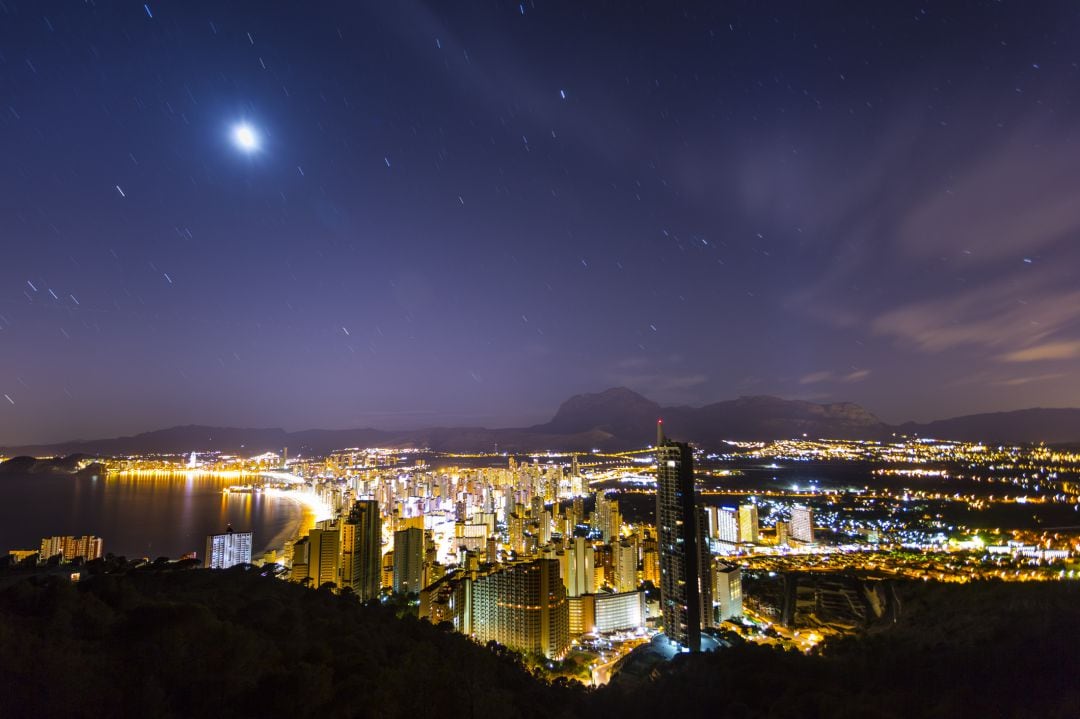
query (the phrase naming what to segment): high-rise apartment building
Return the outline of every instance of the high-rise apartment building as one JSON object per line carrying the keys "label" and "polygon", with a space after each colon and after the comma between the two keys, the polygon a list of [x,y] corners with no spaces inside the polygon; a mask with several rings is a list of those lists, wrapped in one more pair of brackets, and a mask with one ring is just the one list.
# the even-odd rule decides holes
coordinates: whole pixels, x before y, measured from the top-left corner
{"label": "high-rise apartment building", "polygon": [[814,535],[813,518],[811,508],[803,506],[794,506],[791,511],[791,519],[789,531],[789,537],[794,540],[805,543],[814,543]]}
{"label": "high-rise apartment building", "polygon": [[305,581],[308,575],[308,570],[310,559],[310,550],[309,537],[306,535],[297,539],[289,548],[290,576],[291,581],[301,583]]}
{"label": "high-rise apartment building", "polygon": [[252,532],[235,532],[230,525],[223,534],[208,535],[206,541],[206,550],[204,558],[204,567],[212,569],[223,569],[242,564],[250,563],[252,558]]}
{"label": "high-rise apartment building", "polygon": [[708,621],[711,616],[711,602],[707,611],[703,611],[701,579],[706,575],[702,561],[708,554],[703,515],[696,508],[692,449],[688,444],[670,441],[664,436],[662,424],[657,423],[657,466],[656,525],[660,564],[660,585],[664,632],[670,640],[692,651],[700,651],[700,633],[704,618]]}
{"label": "high-rise apartment building", "polygon": [[617,593],[636,591],[638,585],[638,549],[637,542],[630,539],[625,539],[612,545],[613,580],[612,585]]}
{"label": "high-rise apartment building", "polygon": [[729,544],[736,544],[739,540],[739,532],[738,511],[732,507],[720,507],[717,511],[717,532],[716,537],[721,542]]}
{"label": "high-rise apartment building", "polygon": [[594,550],[583,537],[577,537],[572,539],[562,554],[558,556],[561,576],[568,596],[577,596],[595,592]]}
{"label": "high-rise apartment building", "polygon": [[348,514],[341,522],[341,587],[350,587],[359,600],[366,602],[379,597],[381,590],[381,553],[382,527],[378,501],[371,500],[360,500],[354,502]]}
{"label": "high-rise apartment building", "polygon": [[717,622],[741,617],[743,613],[742,602],[741,571],[738,566],[725,563],[721,563],[714,568],[714,603]]}
{"label": "high-rise apartment building", "polygon": [[525,518],[516,513],[512,513],[507,520],[507,529],[508,543],[511,550],[518,554],[524,554],[526,545],[525,538]]}
{"label": "high-rise apartment building", "polygon": [[593,520],[593,526],[601,535],[601,541],[605,544],[617,540],[621,529],[621,516],[618,501],[607,497],[603,491],[595,493],[596,499]]}
{"label": "high-rise apartment building", "polygon": [[317,588],[329,583],[337,586],[341,554],[340,541],[340,530],[330,522],[319,522],[321,526],[311,529],[308,534],[308,568],[307,575],[313,588]]}
{"label": "high-rise apartment building", "polygon": [[552,537],[553,516],[551,511],[546,509],[538,514],[537,527],[538,545],[543,546],[550,544]]}
{"label": "high-rise apartment building", "polygon": [[775,526],[775,541],[778,546],[784,546],[788,544],[789,527],[789,523],[778,520]]}
{"label": "high-rise apartment building", "polygon": [[46,561],[60,553],[66,562],[80,557],[87,561],[101,557],[103,553],[103,542],[101,538],[90,535],[80,537],[68,536],[56,536],[43,538],[40,547],[40,561]]}
{"label": "high-rise apartment building", "polygon": [[642,541],[642,579],[658,587],[660,582],[659,557],[657,541],[653,538],[647,538]]}
{"label": "high-rise apartment building", "polygon": [[394,564],[393,591],[399,594],[418,593],[422,587],[421,583],[423,575],[424,551],[424,530],[411,527],[398,531],[394,535]]}
{"label": "high-rise apartment building", "polygon": [[551,559],[539,559],[526,563],[513,565],[472,581],[472,633],[479,642],[495,641],[510,648],[527,653],[537,653],[553,659],[564,657],[570,647],[569,610],[566,592],[559,574],[559,562]]}
{"label": "high-rise apartment building", "polygon": [[739,505],[738,512],[738,522],[739,542],[756,543],[759,541],[759,532],[758,509],[756,505],[752,504]]}

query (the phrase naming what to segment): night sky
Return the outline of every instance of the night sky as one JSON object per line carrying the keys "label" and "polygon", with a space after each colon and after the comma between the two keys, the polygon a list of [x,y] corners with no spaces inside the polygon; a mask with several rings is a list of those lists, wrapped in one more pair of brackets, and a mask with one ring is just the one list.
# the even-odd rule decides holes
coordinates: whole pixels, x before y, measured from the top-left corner
{"label": "night sky", "polygon": [[1080,6],[1066,2],[631,3],[627,2],[150,2],[0,2],[0,444],[116,435],[193,422],[233,426],[330,427],[508,426],[544,421],[570,394],[623,384],[661,402],[699,404],[751,394],[859,402],[886,421],[922,420],[978,411],[1080,404]]}

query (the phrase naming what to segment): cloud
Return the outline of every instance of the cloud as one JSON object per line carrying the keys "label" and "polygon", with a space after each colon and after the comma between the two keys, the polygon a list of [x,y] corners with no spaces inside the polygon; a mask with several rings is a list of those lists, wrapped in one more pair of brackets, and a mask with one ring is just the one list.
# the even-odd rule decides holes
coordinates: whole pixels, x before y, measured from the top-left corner
{"label": "cloud", "polygon": [[840,378],[840,381],[846,383],[851,383],[860,382],[868,378],[871,374],[870,370],[863,369],[861,370],[856,370],[847,374]]}
{"label": "cloud", "polygon": [[1047,273],[1030,273],[1025,276],[1014,275],[1009,281],[994,279],[974,288],[923,301],[913,302],[882,313],[871,321],[871,329],[876,334],[894,338],[925,352],[933,353],[964,347],[1004,350],[1008,353],[1030,346],[1066,329],[1080,320],[1080,290],[1074,290],[1062,283],[1055,286]]}
{"label": "cloud", "polygon": [[799,379],[799,384],[812,384],[829,381],[833,378],[833,373],[826,371],[818,371],[806,375]]}
{"label": "cloud", "polygon": [[[917,117],[896,127],[907,132],[908,140],[886,131],[865,151],[877,169],[851,190],[826,172],[820,174],[822,188],[807,190],[822,209],[819,213],[805,212],[799,226],[806,229],[807,246],[830,257],[824,270],[795,285],[783,304],[785,308],[839,330],[868,333],[900,347],[928,354],[966,350],[975,368],[985,362],[1026,362],[1079,357],[1071,342],[1080,338],[1080,290],[1074,270],[1080,261],[1080,149],[1068,127],[1045,122],[1020,112],[995,131],[973,130],[962,137]],[[802,385],[834,380],[816,371],[800,379]]]}
{"label": "cloud", "polygon": [[1058,341],[1049,342],[1002,354],[997,357],[998,361],[1014,363],[1070,359],[1080,357],[1080,341]]}
{"label": "cloud", "polygon": [[1050,373],[1041,375],[1017,377],[1001,380],[992,383],[999,386],[1020,386],[1038,382],[1047,381],[1061,378],[1067,375],[1064,373]]}
{"label": "cloud", "polygon": [[937,257],[943,254],[968,250],[973,261],[990,261],[1030,253],[1067,239],[1080,230],[1080,167],[1075,144],[1068,135],[1053,136],[1052,129],[1032,124],[981,155],[979,160],[959,170],[947,184],[940,186],[907,214],[897,236],[898,243],[906,253],[919,257]]}
{"label": "cloud", "polygon": [[666,393],[692,389],[708,382],[708,376],[701,374],[686,374],[644,373],[628,374],[618,373],[611,376],[611,381],[620,386],[624,386],[639,390],[645,395],[653,396],[649,393]]}
{"label": "cloud", "polygon": [[860,382],[868,378],[871,374],[870,370],[864,369],[857,369],[845,374],[837,374],[830,371],[820,371],[807,374],[799,379],[799,384],[806,385],[826,382],[833,383],[853,383]]}

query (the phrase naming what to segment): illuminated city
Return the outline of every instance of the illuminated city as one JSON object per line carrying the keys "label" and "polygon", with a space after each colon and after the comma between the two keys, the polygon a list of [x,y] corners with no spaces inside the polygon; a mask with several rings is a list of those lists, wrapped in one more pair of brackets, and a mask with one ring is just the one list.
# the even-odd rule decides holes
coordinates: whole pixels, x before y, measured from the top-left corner
{"label": "illuminated city", "polygon": [[[110,482],[206,473],[234,479],[224,494],[262,494],[304,507],[303,521],[289,540],[253,559],[250,533],[208,536],[207,553],[243,537],[246,560],[204,560],[215,568],[253,561],[284,581],[351,592],[365,601],[404,595],[422,619],[452,627],[483,644],[493,640],[534,659],[542,671],[553,658],[581,667],[573,678],[590,686],[605,683],[620,658],[665,630],[661,587],[663,546],[655,527],[656,466],[669,462],[652,447],[616,453],[446,453],[417,448],[349,448],[319,457],[291,456],[285,449],[246,457],[219,453],[103,458],[96,466]],[[732,631],[750,642],[775,643],[807,653],[826,638],[855,633],[888,610],[886,602],[863,607],[857,584],[900,578],[939,582],[1004,581],[1070,581],[1080,577],[1080,496],[1080,451],[1036,445],[995,445],[899,437],[891,441],[799,440],[727,443],[725,453],[695,451],[694,487],[702,542],[700,629],[715,640]],[[804,576],[810,591],[841,597],[820,612],[792,611],[776,593],[785,577]],[[74,538],[43,539],[40,552],[13,548],[12,559],[22,563],[79,557]],[[102,539],[97,544],[83,559],[100,558]],[[817,478],[788,482],[788,476]]]}
{"label": "illuminated city", "polygon": [[165,717],[543,719],[1080,718],[1080,77],[1080,7],[1064,0],[676,2],[187,0],[168,3],[0,1],[0,718]]}

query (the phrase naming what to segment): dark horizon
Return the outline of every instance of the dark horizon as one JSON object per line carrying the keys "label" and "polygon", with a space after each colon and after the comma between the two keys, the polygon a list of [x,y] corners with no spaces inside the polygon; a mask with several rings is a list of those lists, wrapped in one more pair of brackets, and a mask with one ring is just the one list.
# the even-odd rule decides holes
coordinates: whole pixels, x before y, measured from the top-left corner
{"label": "dark horizon", "polygon": [[[327,452],[345,447],[326,443],[338,433],[355,433],[358,441],[379,441],[372,433],[394,442],[423,442],[425,438],[438,437],[436,449],[481,450],[493,443],[508,442],[510,452],[526,452],[542,449],[536,442],[546,442],[542,448],[584,451],[597,445],[550,446],[552,440],[602,428],[611,435],[608,441],[623,448],[648,445],[647,426],[656,421],[674,420],[677,431],[694,435],[681,437],[701,448],[714,448],[725,439],[772,440],[807,436],[802,429],[810,430],[812,439],[884,439],[896,432],[969,442],[989,442],[1070,444],[1080,442],[1080,407],[1041,407],[938,418],[923,422],[885,422],[869,408],[847,402],[809,404],[840,411],[827,417],[805,416],[798,406],[806,400],[791,400],[765,395],[745,396],[708,404],[663,406],[625,387],[613,387],[600,392],[576,395],[561,402],[557,410],[535,423],[502,426],[474,424],[328,427],[232,426],[199,422],[152,427],[110,436],[78,437],[31,442],[0,444],[0,450],[30,451],[46,449],[110,454],[110,450],[94,449],[105,446],[124,452],[163,451],[164,445],[125,445],[119,441],[159,434],[169,447],[189,430],[206,429],[234,433],[231,441],[216,436],[212,445],[186,444],[181,452],[221,449],[219,445],[240,447],[238,436],[247,436],[263,450],[272,449],[266,434],[281,432],[283,441],[313,442],[317,452]],[[722,415],[700,412],[723,405]],[[800,422],[810,423],[800,429],[794,429]]]}
{"label": "dark horizon", "polygon": [[720,5],[700,3],[638,7],[534,2],[456,6],[409,1],[384,5],[185,2],[49,5],[13,0],[0,4],[0,123],[6,167],[0,211],[6,253],[0,267],[0,446],[114,436],[195,422],[238,427],[520,427],[546,421],[569,395],[624,385],[664,405],[701,405],[745,395],[858,403],[889,424],[1040,406],[1080,406],[1079,205],[1080,54],[1074,39],[1080,12],[1071,3],[949,3]]}

